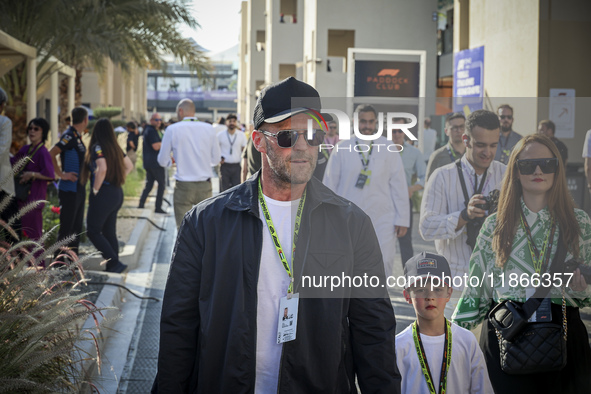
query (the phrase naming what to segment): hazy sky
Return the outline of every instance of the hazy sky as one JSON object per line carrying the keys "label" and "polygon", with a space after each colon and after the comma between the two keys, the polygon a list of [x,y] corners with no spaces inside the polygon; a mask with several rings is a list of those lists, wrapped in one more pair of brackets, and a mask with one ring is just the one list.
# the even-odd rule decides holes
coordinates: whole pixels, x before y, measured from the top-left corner
{"label": "hazy sky", "polygon": [[239,40],[241,18],[240,9],[242,0],[193,0],[191,9],[194,17],[201,26],[195,30],[185,27],[181,29],[184,35],[194,38],[198,44],[212,52],[218,52],[229,48],[237,44]]}

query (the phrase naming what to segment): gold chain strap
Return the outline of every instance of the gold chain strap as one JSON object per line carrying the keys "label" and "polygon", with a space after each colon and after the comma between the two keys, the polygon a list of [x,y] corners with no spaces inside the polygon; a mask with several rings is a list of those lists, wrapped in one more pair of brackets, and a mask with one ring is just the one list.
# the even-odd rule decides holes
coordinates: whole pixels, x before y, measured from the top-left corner
{"label": "gold chain strap", "polygon": [[563,337],[564,341],[567,341],[567,324],[566,309],[565,290],[564,285],[562,288],[562,304],[563,324]]}

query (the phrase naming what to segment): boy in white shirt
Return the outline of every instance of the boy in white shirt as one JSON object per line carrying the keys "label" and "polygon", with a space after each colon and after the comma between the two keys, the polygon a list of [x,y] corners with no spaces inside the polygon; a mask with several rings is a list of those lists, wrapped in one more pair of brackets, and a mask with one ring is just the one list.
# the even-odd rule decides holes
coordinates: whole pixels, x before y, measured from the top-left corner
{"label": "boy in white shirt", "polygon": [[396,336],[396,361],[402,377],[402,393],[493,393],[483,354],[474,335],[469,331],[450,322],[444,316],[444,309],[452,294],[451,281],[451,271],[445,256],[423,252],[407,260],[404,268],[406,283],[404,295],[408,303],[413,304],[417,320]]}

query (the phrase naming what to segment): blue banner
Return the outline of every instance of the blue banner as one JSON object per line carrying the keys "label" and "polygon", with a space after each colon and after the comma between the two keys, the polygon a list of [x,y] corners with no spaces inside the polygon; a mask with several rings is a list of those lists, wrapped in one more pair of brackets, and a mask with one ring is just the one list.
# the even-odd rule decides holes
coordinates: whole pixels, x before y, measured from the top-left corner
{"label": "blue banner", "polygon": [[454,54],[453,108],[454,112],[464,112],[466,116],[473,111],[483,108],[484,82],[484,46],[480,47],[461,51]]}

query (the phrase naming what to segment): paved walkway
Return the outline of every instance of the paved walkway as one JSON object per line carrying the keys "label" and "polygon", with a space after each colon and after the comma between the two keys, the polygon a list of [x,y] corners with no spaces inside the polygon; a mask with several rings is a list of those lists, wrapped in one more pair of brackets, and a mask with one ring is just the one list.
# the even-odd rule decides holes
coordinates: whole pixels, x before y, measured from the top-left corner
{"label": "paved walkway", "polygon": [[[143,300],[140,313],[137,320],[137,327],[130,345],[126,367],[122,376],[118,393],[149,393],[157,370],[159,330],[160,317],[162,304],[151,300]],[[146,295],[162,299],[168,273],[170,260],[175,239],[176,229],[174,217],[170,215],[165,222],[166,232],[162,233],[158,242],[157,252],[154,257],[151,282]]]}

